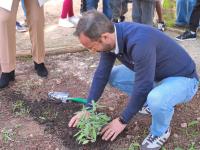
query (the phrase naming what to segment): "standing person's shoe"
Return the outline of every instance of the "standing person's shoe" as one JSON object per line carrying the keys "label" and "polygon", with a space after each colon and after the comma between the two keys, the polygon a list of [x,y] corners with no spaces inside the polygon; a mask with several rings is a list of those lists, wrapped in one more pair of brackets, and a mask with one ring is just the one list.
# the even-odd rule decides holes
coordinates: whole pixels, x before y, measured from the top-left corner
{"label": "standing person's shoe", "polygon": [[184,33],[176,37],[176,40],[180,41],[189,40],[196,40],[196,32],[189,31],[185,31]]}
{"label": "standing person's shoe", "polygon": [[16,22],[16,30],[19,32],[27,32],[28,30],[28,28],[27,27],[22,25],[17,21]]}
{"label": "standing person's shoe", "polygon": [[70,28],[74,28],[76,26],[74,24],[67,19],[66,18],[62,19],[64,18],[60,18],[59,21],[59,26],[64,27]]}
{"label": "standing person's shoe", "polygon": [[166,24],[163,22],[159,22],[157,23],[157,27],[160,31],[164,32],[166,29]]}
{"label": "standing person's shoe", "polygon": [[8,73],[6,73],[2,72],[0,79],[0,89],[4,88],[8,86],[10,81],[14,81],[15,79],[15,71],[14,70]]}
{"label": "standing person's shoe", "polygon": [[69,21],[75,25],[77,25],[80,19],[79,17],[73,16],[71,17],[69,17]]}
{"label": "standing person's shoe", "polygon": [[141,148],[141,150],[160,150],[161,148],[167,140],[169,137],[171,133],[171,129],[170,128],[161,136],[154,136],[151,134],[150,134],[146,137],[142,143]]}
{"label": "standing person's shoe", "polygon": [[125,20],[125,16],[120,16],[120,22],[124,22]]}
{"label": "standing person's shoe", "polygon": [[45,66],[44,63],[36,64],[38,63],[34,62],[34,67],[37,72],[38,75],[42,77],[47,77],[48,75],[48,71]]}

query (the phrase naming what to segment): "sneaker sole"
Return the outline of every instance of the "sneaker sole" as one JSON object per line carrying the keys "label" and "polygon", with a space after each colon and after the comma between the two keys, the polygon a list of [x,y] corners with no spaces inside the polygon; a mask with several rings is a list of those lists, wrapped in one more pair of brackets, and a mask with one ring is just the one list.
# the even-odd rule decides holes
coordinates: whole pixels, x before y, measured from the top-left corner
{"label": "sneaker sole", "polygon": [[193,41],[198,39],[196,38],[186,39],[182,39],[174,38],[178,41]]}

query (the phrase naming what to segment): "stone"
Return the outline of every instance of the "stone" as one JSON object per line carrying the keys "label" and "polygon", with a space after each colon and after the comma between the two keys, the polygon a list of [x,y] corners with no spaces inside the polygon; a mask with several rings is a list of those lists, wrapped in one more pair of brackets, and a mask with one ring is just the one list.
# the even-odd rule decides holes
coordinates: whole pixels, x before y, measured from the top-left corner
{"label": "stone", "polygon": [[178,134],[175,133],[173,136],[176,138],[178,138]]}
{"label": "stone", "polygon": [[181,123],[181,127],[183,128],[187,128],[187,123]]}
{"label": "stone", "polygon": [[107,108],[111,111],[114,111],[114,107],[109,107]]}

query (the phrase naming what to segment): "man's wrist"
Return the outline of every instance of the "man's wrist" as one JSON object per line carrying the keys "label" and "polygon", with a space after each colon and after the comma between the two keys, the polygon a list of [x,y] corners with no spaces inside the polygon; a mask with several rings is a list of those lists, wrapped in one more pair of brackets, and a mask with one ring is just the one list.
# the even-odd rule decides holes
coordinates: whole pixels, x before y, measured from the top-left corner
{"label": "man's wrist", "polygon": [[119,120],[120,123],[125,125],[126,124],[128,123],[123,119],[122,115],[121,117],[120,115]]}

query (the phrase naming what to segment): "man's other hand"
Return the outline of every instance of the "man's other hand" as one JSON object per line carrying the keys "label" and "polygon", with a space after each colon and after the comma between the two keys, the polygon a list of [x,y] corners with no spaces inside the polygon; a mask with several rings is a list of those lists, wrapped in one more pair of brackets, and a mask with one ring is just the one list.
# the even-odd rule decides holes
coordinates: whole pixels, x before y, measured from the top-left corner
{"label": "man's other hand", "polygon": [[102,139],[106,141],[110,139],[112,141],[122,132],[127,125],[128,124],[122,124],[119,120],[119,118],[114,119],[112,122],[111,122],[105,127],[102,129],[101,134],[103,134],[102,137]]}

